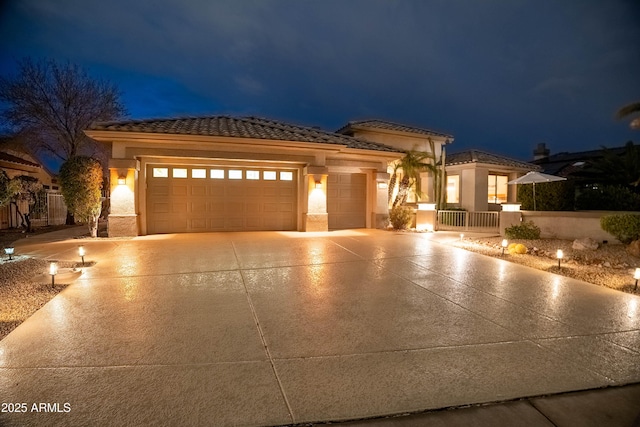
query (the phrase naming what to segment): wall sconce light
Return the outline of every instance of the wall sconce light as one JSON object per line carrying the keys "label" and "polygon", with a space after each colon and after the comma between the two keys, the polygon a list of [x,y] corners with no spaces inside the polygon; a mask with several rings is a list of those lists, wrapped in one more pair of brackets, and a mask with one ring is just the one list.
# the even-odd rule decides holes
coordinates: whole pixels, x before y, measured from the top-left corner
{"label": "wall sconce light", "polygon": [[322,189],[322,182],[318,180],[316,180],[315,183],[315,189]]}
{"label": "wall sconce light", "polygon": [[49,266],[49,273],[51,276],[51,282],[53,288],[55,285],[55,276],[58,272],[58,265],[57,261],[50,261]]}
{"label": "wall sconce light", "polygon": [[377,188],[380,189],[388,189],[388,183],[386,182],[377,182]]}
{"label": "wall sconce light", "polygon": [[507,239],[503,239],[501,243],[502,249],[502,256],[504,256],[505,250],[508,246],[508,241]]}
{"label": "wall sconce light", "polygon": [[126,175],[119,175],[117,181],[118,185],[126,185]]}
{"label": "wall sconce light", "polygon": [[83,245],[80,245],[78,248],[78,254],[81,258],[82,260],[82,264],[84,267],[85,263],[84,257],[85,255],[85,249]]}
{"label": "wall sconce light", "polygon": [[563,257],[563,251],[560,249],[558,249],[556,254],[558,261],[558,268],[562,267],[561,266],[561,261]]}
{"label": "wall sconce light", "polygon": [[12,256],[14,253],[15,248],[13,247],[5,247],[4,250],[5,254],[8,255],[9,255],[9,260],[12,260]]}
{"label": "wall sconce light", "polygon": [[635,281],[635,285],[634,290],[637,290],[638,284],[639,279],[640,281],[640,268],[636,268],[635,270],[634,277]]}

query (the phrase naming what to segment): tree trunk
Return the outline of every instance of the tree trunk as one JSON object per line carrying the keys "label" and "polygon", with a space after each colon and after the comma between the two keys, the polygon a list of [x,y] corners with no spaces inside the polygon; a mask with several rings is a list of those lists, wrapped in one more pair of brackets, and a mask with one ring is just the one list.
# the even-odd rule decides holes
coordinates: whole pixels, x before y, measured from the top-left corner
{"label": "tree trunk", "polygon": [[75,225],[75,219],[73,214],[69,211],[67,211],[67,215],[65,224],[68,225]]}
{"label": "tree trunk", "polygon": [[97,237],[98,227],[98,218],[99,217],[95,216],[89,219],[88,224],[90,235],[93,239]]}

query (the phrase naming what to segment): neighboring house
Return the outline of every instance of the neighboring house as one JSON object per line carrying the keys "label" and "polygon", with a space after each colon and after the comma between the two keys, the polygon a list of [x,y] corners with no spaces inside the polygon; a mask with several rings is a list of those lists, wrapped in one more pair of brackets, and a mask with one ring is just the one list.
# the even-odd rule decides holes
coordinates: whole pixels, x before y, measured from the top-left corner
{"label": "neighboring house", "polygon": [[387,190],[389,163],[403,157],[403,144],[395,144],[391,133],[398,132],[409,139],[419,131],[379,129],[385,136],[385,143],[348,135],[346,129],[336,133],[255,117],[212,116],[212,117],[97,123],[85,132],[94,139],[111,145],[112,157],[109,164],[111,180],[111,210],[109,216],[109,236],[126,236],[178,232],[257,230],[283,230],[316,231],[353,228],[373,228],[383,226],[388,215]]}
{"label": "neighboring house", "polygon": [[477,150],[468,150],[447,155],[445,161],[445,166],[447,174],[447,204],[452,207],[457,207],[476,212],[501,210],[501,203],[517,203],[517,186],[506,184],[530,171],[540,171],[540,167],[529,163],[516,160],[506,157]]}
{"label": "neighboring house", "polygon": [[[59,185],[54,174],[47,170],[21,143],[19,139],[8,137],[4,137],[0,139],[0,170],[5,171],[10,178],[23,175],[35,178],[43,185],[43,190],[57,192],[59,189]],[[20,222],[15,212],[15,207],[10,206],[0,207],[0,228],[11,228],[20,226]],[[25,212],[28,207],[24,202],[20,207],[21,212]]]}
{"label": "neighboring house", "polygon": [[[544,173],[560,176],[566,178],[577,172],[580,172],[588,166],[602,159],[604,151],[603,149],[569,153],[570,152],[563,152],[551,155],[549,150],[544,143],[540,143],[534,151],[534,158],[533,163],[539,166]],[[607,148],[608,153],[623,157],[626,153],[626,146]]]}

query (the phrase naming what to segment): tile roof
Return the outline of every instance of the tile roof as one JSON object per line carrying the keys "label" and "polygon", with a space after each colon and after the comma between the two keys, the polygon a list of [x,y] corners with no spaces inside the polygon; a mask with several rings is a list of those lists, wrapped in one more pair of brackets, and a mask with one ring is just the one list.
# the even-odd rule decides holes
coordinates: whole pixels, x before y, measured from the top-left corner
{"label": "tile roof", "polygon": [[354,129],[363,128],[370,128],[381,129],[411,133],[442,137],[453,140],[453,136],[451,135],[427,129],[409,126],[382,120],[372,120],[352,121],[335,132],[345,134],[351,134]]}
{"label": "tile roof", "polygon": [[477,150],[468,150],[462,152],[447,154],[445,160],[447,166],[451,165],[471,163],[481,163],[512,167],[537,171],[541,169],[539,166],[529,163],[520,161],[506,157],[485,152]]}
{"label": "tile roof", "polygon": [[25,165],[35,167],[40,167],[39,163],[32,162],[23,158],[6,153],[2,152],[0,152],[0,161],[5,161],[13,163]]}
{"label": "tile roof", "polygon": [[[539,165],[545,174],[546,173],[566,177],[578,171],[582,170],[591,163],[600,159],[604,156],[604,149],[577,152],[563,152],[555,154],[533,161],[533,163]],[[625,154],[626,147],[619,147],[607,148],[608,152],[615,155],[621,156]]]}
{"label": "tile roof", "polygon": [[390,152],[402,152],[401,150],[382,144],[371,142],[345,135],[325,131],[315,128],[295,125],[273,120],[255,117],[234,117],[222,115],[217,116],[140,120],[136,120],[113,122],[104,122],[94,123],[88,130],[156,133],[182,135],[195,135],[229,137],[264,139],[345,145],[349,148]]}

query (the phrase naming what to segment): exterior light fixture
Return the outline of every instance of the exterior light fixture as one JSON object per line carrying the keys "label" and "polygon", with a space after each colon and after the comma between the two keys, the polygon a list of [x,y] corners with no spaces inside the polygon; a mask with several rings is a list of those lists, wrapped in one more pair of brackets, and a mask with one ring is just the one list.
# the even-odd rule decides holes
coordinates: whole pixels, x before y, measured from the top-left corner
{"label": "exterior light fixture", "polygon": [[503,239],[501,243],[502,249],[502,256],[504,256],[505,250],[506,249],[508,245],[508,241],[507,239]]}
{"label": "exterior light fixture", "polygon": [[436,204],[434,203],[418,203],[418,210],[429,211],[435,211],[436,209]]}
{"label": "exterior light fixture", "polygon": [[322,189],[322,182],[317,180],[316,182],[315,180],[315,188],[318,189]]}
{"label": "exterior light fixture", "polygon": [[126,185],[126,176],[124,175],[119,175],[117,181],[118,185]]}
{"label": "exterior light fixture", "polygon": [[521,204],[504,203],[500,206],[502,206],[502,211],[507,212],[516,212],[520,211],[521,205]]}
{"label": "exterior light fixture", "polygon": [[51,282],[53,288],[55,284],[55,276],[58,272],[58,265],[57,261],[50,261],[49,264],[49,273],[51,276]]}
{"label": "exterior light fixture", "polygon": [[377,188],[380,189],[388,189],[388,183],[386,182],[377,182]]}
{"label": "exterior light fixture", "polygon": [[464,233],[460,233],[460,240],[464,240]]}
{"label": "exterior light fixture", "polygon": [[85,249],[83,245],[80,245],[78,248],[78,254],[81,258],[82,260],[82,264],[84,267],[85,263],[85,259],[84,261],[85,253]]}
{"label": "exterior light fixture", "polygon": [[13,247],[5,247],[4,250],[5,254],[8,255],[9,255],[9,260],[12,260],[12,256],[14,253],[15,248]]}
{"label": "exterior light fixture", "polygon": [[561,265],[561,261],[563,257],[563,251],[560,249],[558,249],[556,254],[558,261],[558,267],[559,269]]}
{"label": "exterior light fixture", "polygon": [[634,277],[635,281],[635,285],[634,290],[637,290],[638,284],[638,280],[640,280],[640,268],[636,268],[635,270]]}

